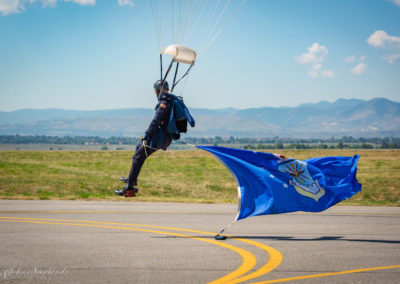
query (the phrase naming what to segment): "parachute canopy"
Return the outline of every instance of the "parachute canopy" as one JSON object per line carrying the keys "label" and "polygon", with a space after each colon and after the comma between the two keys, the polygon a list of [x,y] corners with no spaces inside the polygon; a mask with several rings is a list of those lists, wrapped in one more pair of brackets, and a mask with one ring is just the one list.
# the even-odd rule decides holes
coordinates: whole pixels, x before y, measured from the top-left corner
{"label": "parachute canopy", "polygon": [[[160,53],[160,80],[165,81],[170,73],[171,69],[175,64],[175,71],[173,75],[173,82],[171,92],[180,81],[188,75],[195,62],[210,45],[214,42],[231,20],[238,12],[247,0],[149,0],[150,4]],[[163,70],[163,54],[172,55],[172,60],[164,74]],[[178,72],[180,62],[190,65],[186,71],[181,68]],[[193,49],[186,47],[190,45]]]}
{"label": "parachute canopy", "polygon": [[172,56],[173,57],[173,61],[188,64],[194,64],[196,57],[196,52],[189,48],[183,45],[177,44],[173,44],[168,46],[167,46],[162,53],[163,54],[168,54]]}

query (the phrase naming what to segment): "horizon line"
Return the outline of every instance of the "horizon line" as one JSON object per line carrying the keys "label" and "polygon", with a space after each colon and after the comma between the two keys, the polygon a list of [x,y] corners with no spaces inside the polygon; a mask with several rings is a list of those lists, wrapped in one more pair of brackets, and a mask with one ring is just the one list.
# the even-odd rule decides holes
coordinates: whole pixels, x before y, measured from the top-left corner
{"label": "horizon line", "polygon": [[[326,103],[333,104],[339,101],[339,100],[343,100],[347,101],[354,100],[364,101],[365,102],[375,100],[382,99],[397,103],[400,103],[400,101],[397,101],[382,97],[375,97],[371,99],[347,98],[339,98],[334,101],[323,100],[316,102],[308,102],[299,104],[295,106],[281,106],[277,107],[269,106],[254,107],[240,108],[229,106],[221,108],[206,108],[190,107],[188,108],[192,109],[221,110],[232,109],[239,110],[259,109],[264,108],[294,108],[299,107],[303,105],[314,105],[322,103]],[[147,110],[154,109],[151,107],[127,107],[121,108],[99,109],[73,109],[53,107],[41,108],[31,108],[23,108],[11,110],[0,110],[0,112],[7,113],[30,110],[37,111],[50,110],[73,111],[81,111],[85,112],[98,111],[110,111],[121,110],[140,109]]]}

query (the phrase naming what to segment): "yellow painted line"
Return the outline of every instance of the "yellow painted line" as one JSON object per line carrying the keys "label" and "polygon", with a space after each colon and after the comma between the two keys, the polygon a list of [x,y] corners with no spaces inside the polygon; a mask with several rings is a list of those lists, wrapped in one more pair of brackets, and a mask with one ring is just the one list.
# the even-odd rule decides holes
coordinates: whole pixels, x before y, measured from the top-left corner
{"label": "yellow painted line", "polygon": [[[267,253],[269,257],[267,263],[257,270],[245,276],[240,275],[237,279],[232,279],[231,283],[238,283],[256,278],[257,277],[264,275],[270,272],[278,266],[279,266],[283,258],[282,254],[277,250],[264,244],[260,243],[251,240],[240,238],[236,238],[231,236],[225,235],[228,237],[235,240],[249,244],[253,245]],[[0,217],[0,219],[32,220],[52,221],[63,222],[78,222],[83,223],[102,224],[113,225],[132,226],[153,228],[171,230],[187,232],[210,235],[215,235],[215,233],[189,229],[169,227],[153,225],[132,224],[126,223],[105,222],[97,221],[84,220],[62,219],[35,218],[22,217]]]}
{"label": "yellow painted line", "polygon": [[308,279],[315,278],[341,275],[355,273],[372,271],[377,270],[400,268],[400,265],[395,265],[391,266],[375,267],[370,268],[356,269],[352,270],[348,270],[337,272],[326,273],[310,275],[294,277],[271,280],[253,283],[254,284],[263,284],[276,283],[292,281]]}
{"label": "yellow painted line", "polygon": [[[106,211],[84,210],[66,210],[64,211],[56,210],[9,210],[7,211],[0,211],[0,214],[10,214],[39,213],[74,213],[78,214],[80,213],[115,214],[173,214],[234,214],[234,211]],[[360,215],[375,216],[373,215],[382,216],[389,216],[393,215],[395,216],[400,215],[400,212],[378,212],[374,213],[364,212],[350,212],[346,213],[334,212],[296,212],[292,213],[286,213],[286,215],[334,215],[332,216]]]}
{"label": "yellow painted line", "polygon": [[277,250],[273,248],[268,246],[251,240],[245,239],[241,239],[233,237],[233,239],[242,241],[255,246],[265,251],[269,254],[269,259],[267,263],[260,268],[254,272],[244,276],[235,279],[230,283],[238,283],[253,279],[266,274],[270,272],[280,265],[282,261],[283,257],[281,253]]}
{"label": "yellow painted line", "polygon": [[[331,212],[333,213],[327,212],[322,212],[324,213],[320,213],[320,215],[335,215],[339,216],[352,215],[360,215],[375,216],[373,215],[382,216],[399,215],[400,215],[400,213],[396,212],[375,212],[377,213],[369,212],[347,212],[349,213],[342,212],[344,213],[336,212],[338,213]],[[306,214],[305,212],[304,214]]]}
{"label": "yellow painted line", "polygon": [[[256,264],[256,259],[253,254],[241,248],[236,247],[225,243],[213,240],[181,234],[168,232],[145,229],[115,226],[110,226],[94,224],[89,224],[57,222],[42,221],[24,220],[6,220],[5,217],[0,217],[4,220],[0,220],[0,222],[21,222],[26,223],[49,224],[62,225],[71,226],[94,227],[115,229],[137,231],[147,232],[159,234],[169,235],[189,238],[209,243],[223,247],[231,250],[239,254],[242,259],[242,263],[240,267],[236,270],[214,281],[210,282],[214,284],[221,283],[225,283],[231,280],[239,277],[245,274],[251,270]],[[15,219],[14,217],[9,219]]]}
{"label": "yellow painted line", "polygon": [[215,233],[207,232],[200,231],[196,230],[180,228],[161,226],[153,225],[133,224],[129,223],[111,222],[94,221],[88,220],[84,220],[64,219],[60,219],[40,218],[20,217],[16,217],[5,216],[1,217],[0,218],[1,219],[6,219],[27,220],[36,220],[45,221],[66,222],[91,223],[96,224],[116,225],[142,227],[153,228],[171,230],[188,232],[204,234],[211,235],[215,235]]}
{"label": "yellow painted line", "polygon": [[84,211],[86,210],[75,211],[77,210],[71,211],[57,211],[47,210],[49,211],[43,210],[10,210],[8,211],[0,211],[0,214],[19,214],[32,213],[36,214],[41,213],[74,213],[78,214],[83,213],[93,213],[102,214],[100,213],[109,214],[222,214],[235,214],[234,210],[230,212],[226,211],[170,211],[96,211],[90,210]]}

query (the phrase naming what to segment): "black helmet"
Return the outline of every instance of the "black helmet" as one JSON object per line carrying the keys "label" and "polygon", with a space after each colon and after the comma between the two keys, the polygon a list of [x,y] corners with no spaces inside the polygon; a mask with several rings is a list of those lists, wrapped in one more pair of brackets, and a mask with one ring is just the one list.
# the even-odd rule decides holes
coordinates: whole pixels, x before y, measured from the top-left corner
{"label": "black helmet", "polygon": [[159,80],[157,80],[154,84],[153,86],[155,90],[159,93],[161,90],[161,89],[165,90],[169,90],[169,86],[167,81]]}

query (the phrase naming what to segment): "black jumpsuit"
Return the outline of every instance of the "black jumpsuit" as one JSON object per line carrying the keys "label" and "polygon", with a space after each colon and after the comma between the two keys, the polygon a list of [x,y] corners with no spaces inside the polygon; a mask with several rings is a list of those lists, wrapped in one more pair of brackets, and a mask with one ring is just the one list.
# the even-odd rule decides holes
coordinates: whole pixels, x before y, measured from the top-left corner
{"label": "black jumpsuit", "polygon": [[[172,103],[170,99],[166,96],[162,94],[158,103],[155,109],[155,114],[147,130],[146,130],[144,138],[148,143],[152,141],[158,131],[163,131],[163,140],[160,149],[166,150],[169,145],[170,145],[172,140],[166,129],[169,119],[171,108]],[[152,147],[145,147],[142,143],[138,143],[135,153],[132,158],[132,163],[128,179],[128,188],[132,188],[132,187],[137,185],[137,179],[141,169],[147,157],[158,150]]]}

